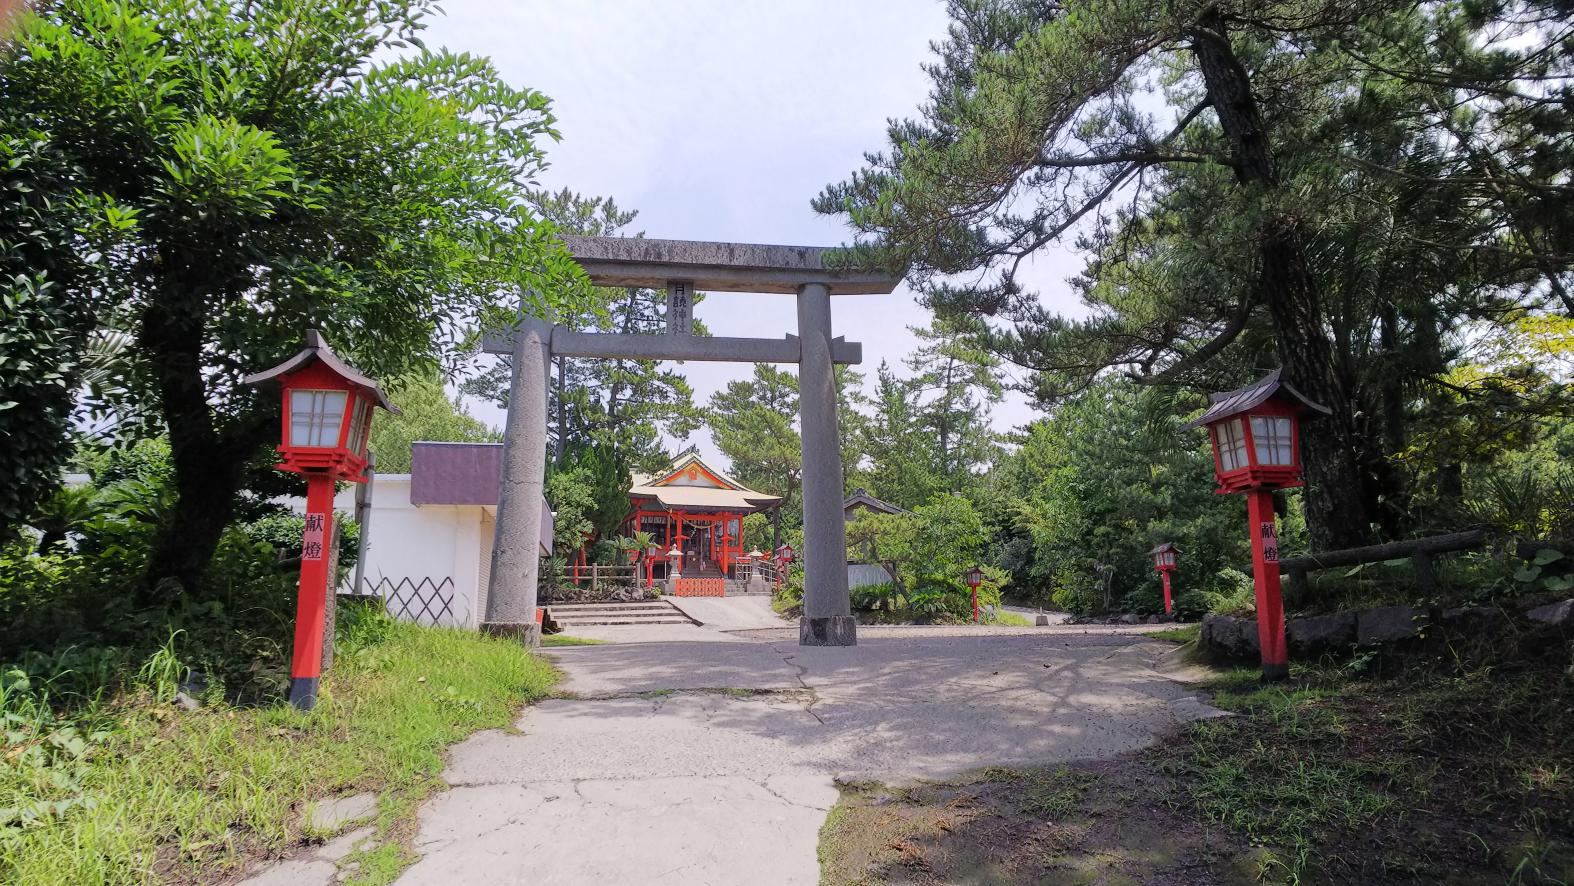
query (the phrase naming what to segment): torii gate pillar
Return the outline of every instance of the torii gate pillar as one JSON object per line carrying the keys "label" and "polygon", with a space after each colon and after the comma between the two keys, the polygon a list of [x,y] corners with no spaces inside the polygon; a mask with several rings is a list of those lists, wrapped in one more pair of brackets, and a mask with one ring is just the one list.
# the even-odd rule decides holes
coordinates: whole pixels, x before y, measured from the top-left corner
{"label": "torii gate pillar", "polygon": [[[515,361],[505,445],[504,470],[486,615],[487,630],[517,634],[535,643],[536,562],[539,526],[533,524],[530,509],[539,498],[545,458],[547,372],[550,357],[799,363],[805,541],[804,614],[800,622],[801,646],[845,646],[857,644],[846,573],[842,467],[834,365],[861,363],[861,346],[832,337],[830,297],[834,295],[890,293],[904,274],[825,266],[823,248],[644,239],[570,236],[562,240],[596,286],[667,289],[669,328],[666,335],[584,333],[527,319],[509,336],[489,336],[484,347],[489,352],[514,354]],[[692,336],[692,294],[699,290],[795,294],[800,335],[777,339]]]}
{"label": "torii gate pillar", "polygon": [[796,300],[801,352],[799,368],[805,575],[803,609],[800,625],[800,645],[833,646],[856,645],[856,623],[851,614],[846,564],[845,519],[841,506],[843,499],[843,478],[836,390],[831,351],[830,297],[825,284],[813,283],[801,287]]}
{"label": "torii gate pillar", "polygon": [[552,326],[537,319],[525,319],[517,327],[512,349],[512,374],[505,432],[505,444],[488,591],[481,625],[483,632],[496,636],[516,637],[529,646],[539,645],[541,625],[535,620],[539,574],[547,432],[547,394],[550,377],[550,343]]}

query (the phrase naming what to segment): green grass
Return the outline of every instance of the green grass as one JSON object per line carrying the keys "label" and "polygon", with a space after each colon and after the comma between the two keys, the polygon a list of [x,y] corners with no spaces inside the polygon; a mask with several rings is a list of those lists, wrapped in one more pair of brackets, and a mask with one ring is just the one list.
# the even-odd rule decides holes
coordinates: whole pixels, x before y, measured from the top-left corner
{"label": "green grass", "polygon": [[988,623],[997,625],[1025,627],[1033,624],[1029,618],[1018,613],[998,609],[988,621]]}
{"label": "green grass", "polygon": [[[405,864],[415,810],[423,798],[440,788],[441,750],[478,729],[506,727],[521,704],[547,693],[558,677],[552,666],[513,643],[456,630],[389,623],[364,643],[341,649],[314,711],[302,714],[284,705],[250,709],[216,705],[185,712],[148,691],[98,707],[74,722],[12,719],[0,772],[0,813],[13,823],[0,829],[0,880],[33,886],[215,881],[228,878],[263,856],[281,855],[302,840],[325,836],[304,833],[300,813],[313,798],[367,791],[378,792],[377,837],[348,860],[361,861],[356,884],[388,883]],[[11,715],[22,708],[21,694],[13,691],[0,710]]]}
{"label": "green grass", "polygon": [[[1154,752],[1159,770],[1186,784],[1183,806],[1269,850],[1270,878],[1293,882],[1367,882],[1453,872],[1464,882],[1574,882],[1574,848],[1570,841],[1574,791],[1563,762],[1574,756],[1574,704],[1568,678],[1570,647],[1557,635],[1536,638],[1527,633],[1517,637],[1451,637],[1441,644],[1445,655],[1419,653],[1389,664],[1390,678],[1369,674],[1378,664],[1357,659],[1344,665],[1295,664],[1293,682],[1262,685],[1255,668],[1228,672],[1213,683],[1214,704],[1241,716],[1192,724],[1181,738]],[[1472,658],[1471,643],[1497,648]]]}
{"label": "green grass", "polygon": [[1331,834],[1357,831],[1391,810],[1414,778],[1403,758],[1361,754],[1355,746],[1359,738],[1338,705],[1327,703],[1339,694],[1334,688],[1298,684],[1258,685],[1254,671],[1232,673],[1216,685],[1214,705],[1249,718],[1245,721],[1203,721],[1190,727],[1182,752],[1174,759],[1170,771],[1190,777],[1189,799],[1206,819],[1228,826],[1255,844],[1275,847],[1280,874],[1291,880],[1301,876],[1318,843]]}
{"label": "green grass", "polygon": [[1157,639],[1164,640],[1178,644],[1185,644],[1196,640],[1200,633],[1200,624],[1191,624],[1149,633],[1148,636]]}
{"label": "green grass", "polygon": [[605,645],[607,641],[597,639],[576,637],[562,634],[542,635],[541,642],[542,647],[562,647],[596,645]]}

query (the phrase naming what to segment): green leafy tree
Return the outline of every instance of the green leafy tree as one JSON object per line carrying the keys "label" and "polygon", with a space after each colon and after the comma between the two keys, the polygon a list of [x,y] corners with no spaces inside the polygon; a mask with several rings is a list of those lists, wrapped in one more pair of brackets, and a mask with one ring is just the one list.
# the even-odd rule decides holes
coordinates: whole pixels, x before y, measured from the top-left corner
{"label": "green leafy tree", "polygon": [[[929,71],[936,86],[921,119],[891,125],[889,152],[870,156],[868,168],[821,194],[816,209],[846,215],[869,253],[896,266],[907,265],[937,310],[998,318],[986,340],[1034,374],[1028,388],[1048,402],[1080,389],[1111,368],[1152,384],[1240,382],[1277,362],[1300,389],[1334,409],[1334,417],[1304,427],[1309,526],[1320,549],[1364,541],[1375,521],[1391,534],[1403,528],[1404,480],[1389,461],[1404,436],[1405,407],[1434,395],[1447,361],[1452,317],[1501,316],[1501,295],[1530,307],[1568,306],[1570,209],[1566,194],[1571,60],[1565,3],[1195,2],[952,0],[952,28]],[[1076,321],[1051,314],[1017,279],[1021,264],[1051,242],[1070,236],[1090,252],[1091,317]]]}
{"label": "green leafy tree", "polygon": [[33,510],[59,487],[61,468],[72,452],[72,416],[78,393],[88,380],[98,287],[102,279],[104,240],[130,220],[116,207],[78,190],[66,166],[67,158],[43,132],[30,128],[0,127],[0,196],[6,208],[0,215],[0,478],[0,540],[8,539]]}
{"label": "green leafy tree", "polygon": [[384,473],[405,473],[411,470],[412,444],[417,441],[459,442],[495,442],[501,440],[501,433],[470,414],[458,396],[450,397],[439,378],[413,378],[400,385],[393,397],[402,414],[395,416],[380,412],[374,416],[368,447],[376,459],[377,470]]}
{"label": "green leafy tree", "polygon": [[729,459],[732,475],[746,486],[768,494],[781,496],[784,502],[771,512],[772,533],[768,550],[774,551],[784,539],[783,513],[797,511],[802,506],[796,499],[801,486],[801,440],[794,420],[799,411],[797,378],[791,374],[770,364],[756,364],[750,379],[731,382],[710,399],[710,430],[717,447]]}
{"label": "green leafy tree", "polygon": [[[733,476],[748,487],[784,498],[781,505],[771,511],[770,551],[780,546],[793,526],[801,526],[802,443],[797,424],[799,409],[797,375],[769,364],[755,364],[751,378],[732,382],[711,397],[707,424],[718,448],[729,460]],[[864,402],[861,375],[847,366],[836,366],[833,378],[837,391],[839,441],[844,481],[855,476],[861,461],[864,416],[858,409]]]}
{"label": "green leafy tree", "polygon": [[[940,492],[911,512],[899,514],[865,514],[848,527],[849,548],[856,557],[873,550],[876,559],[893,569],[898,593],[918,615],[930,616],[948,612],[954,615],[970,614],[971,590],[965,583],[965,573],[974,566],[983,566],[990,537],[980,514],[965,497]],[[1009,581],[1009,574],[992,568],[990,580],[980,599],[982,604],[993,605],[999,602],[998,590]]]}
{"label": "green leafy tree", "polygon": [[99,258],[105,283],[91,287],[66,275],[57,281],[67,302],[92,306],[99,324],[133,331],[136,343],[128,368],[128,401],[144,405],[170,436],[178,500],[173,518],[155,542],[143,593],[156,600],[175,587],[196,588],[230,517],[248,468],[276,438],[279,403],[239,384],[242,375],[275,364],[299,348],[304,327],[322,328],[336,348],[374,377],[389,378],[433,368],[500,292],[550,293],[524,306],[534,313],[577,309],[585,291],[577,268],[521,200],[555,133],[546,96],[506,84],[487,59],[425,48],[418,38],[432,3],[332,0],[304,9],[292,0],[63,0],[24,18],[0,61],[0,137],[12,141],[35,133],[49,144],[48,169],[68,192],[92,195],[100,220],[120,222]]}
{"label": "green leafy tree", "polygon": [[999,378],[1001,359],[978,346],[977,336],[985,327],[975,318],[964,316],[936,319],[932,326],[912,329],[921,344],[905,361],[914,374],[910,382],[919,425],[933,438],[934,474],[942,479],[949,491],[958,491],[969,482],[972,473],[990,460],[997,445],[989,421],[991,407],[1001,400],[1005,389]]}
{"label": "green leafy tree", "polygon": [[572,552],[577,551],[594,530],[593,514],[596,506],[594,487],[585,472],[576,470],[550,472],[546,480],[544,495],[553,512],[554,556],[566,557]]}
{"label": "green leafy tree", "polygon": [[928,500],[943,484],[942,478],[938,476],[935,437],[924,427],[915,405],[917,394],[914,381],[900,377],[883,361],[877,370],[875,393],[872,399],[872,412],[857,443],[867,463],[859,479],[873,495],[898,506],[910,509]]}
{"label": "green leafy tree", "polygon": [[[683,375],[654,361],[558,358],[549,397],[549,431],[554,459],[561,461],[569,452],[587,446],[609,447],[630,469],[654,472],[669,461],[662,438],[683,439],[700,426],[702,416],[693,402],[692,389]],[[592,302],[579,312],[557,316],[557,323],[584,331],[626,334],[654,334],[665,330],[666,292],[636,287],[618,288],[595,288]],[[587,198],[566,189],[556,192],[531,192],[530,203],[543,217],[565,232],[589,236],[620,236],[635,219],[638,212],[620,209],[611,198]],[[505,357],[467,383],[465,390],[507,407],[511,360]],[[703,324],[696,323],[696,334],[706,334]]]}
{"label": "green leafy tree", "polygon": [[[1025,535],[1032,553],[1005,564],[1034,598],[1079,612],[1123,606],[1155,612],[1160,598],[1147,552],[1159,542],[1174,542],[1183,552],[1177,574],[1177,587],[1195,589],[1211,581],[1221,568],[1249,561],[1243,506],[1237,497],[1216,495],[1206,479],[1212,472],[1211,450],[1203,439],[1183,431],[1171,399],[1163,391],[1111,379],[1066,402],[1053,416],[1028,426],[1018,448],[999,468],[1016,514],[1015,530]],[[1299,531],[1286,526],[1285,545],[1288,550],[1300,543]]]}

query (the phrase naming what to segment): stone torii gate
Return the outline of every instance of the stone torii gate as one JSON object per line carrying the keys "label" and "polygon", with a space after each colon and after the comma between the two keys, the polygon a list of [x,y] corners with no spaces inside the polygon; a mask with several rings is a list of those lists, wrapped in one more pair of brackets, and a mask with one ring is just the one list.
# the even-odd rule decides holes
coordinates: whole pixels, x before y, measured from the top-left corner
{"label": "stone torii gate", "polygon": [[[539,561],[538,552],[547,434],[547,399],[551,361],[553,357],[788,363],[799,364],[805,547],[804,613],[799,625],[801,646],[855,646],[855,620],[851,615],[845,560],[842,469],[833,365],[861,363],[861,344],[832,337],[830,302],[831,295],[888,294],[903,275],[824,267],[825,248],[626,238],[566,236],[562,239],[595,286],[667,289],[667,334],[641,335],[578,332],[533,318],[524,318],[511,334],[486,337],[486,352],[513,354],[513,372],[505,434],[504,464],[483,629],[494,634],[520,637],[534,646],[541,630],[535,621]],[[795,294],[799,334],[777,339],[693,336],[692,296],[696,290]]]}

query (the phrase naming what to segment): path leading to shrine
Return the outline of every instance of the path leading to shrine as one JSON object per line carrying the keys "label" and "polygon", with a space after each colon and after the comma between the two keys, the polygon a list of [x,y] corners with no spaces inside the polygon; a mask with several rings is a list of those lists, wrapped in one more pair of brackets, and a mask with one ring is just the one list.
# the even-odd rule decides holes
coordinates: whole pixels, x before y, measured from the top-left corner
{"label": "path leading to shrine", "polygon": [[1145,746],[1183,721],[1211,713],[1191,692],[1154,670],[1168,647],[1131,628],[1046,628],[865,628],[856,647],[803,648],[792,629],[720,632],[704,638],[553,649],[573,697],[541,703],[524,711],[514,732],[484,732],[453,748],[445,778],[453,787],[426,804],[412,846],[422,858],[397,881],[402,884],[746,884],[818,883],[817,833],[838,796],[834,779],[939,777],[980,766],[1109,757]]}

